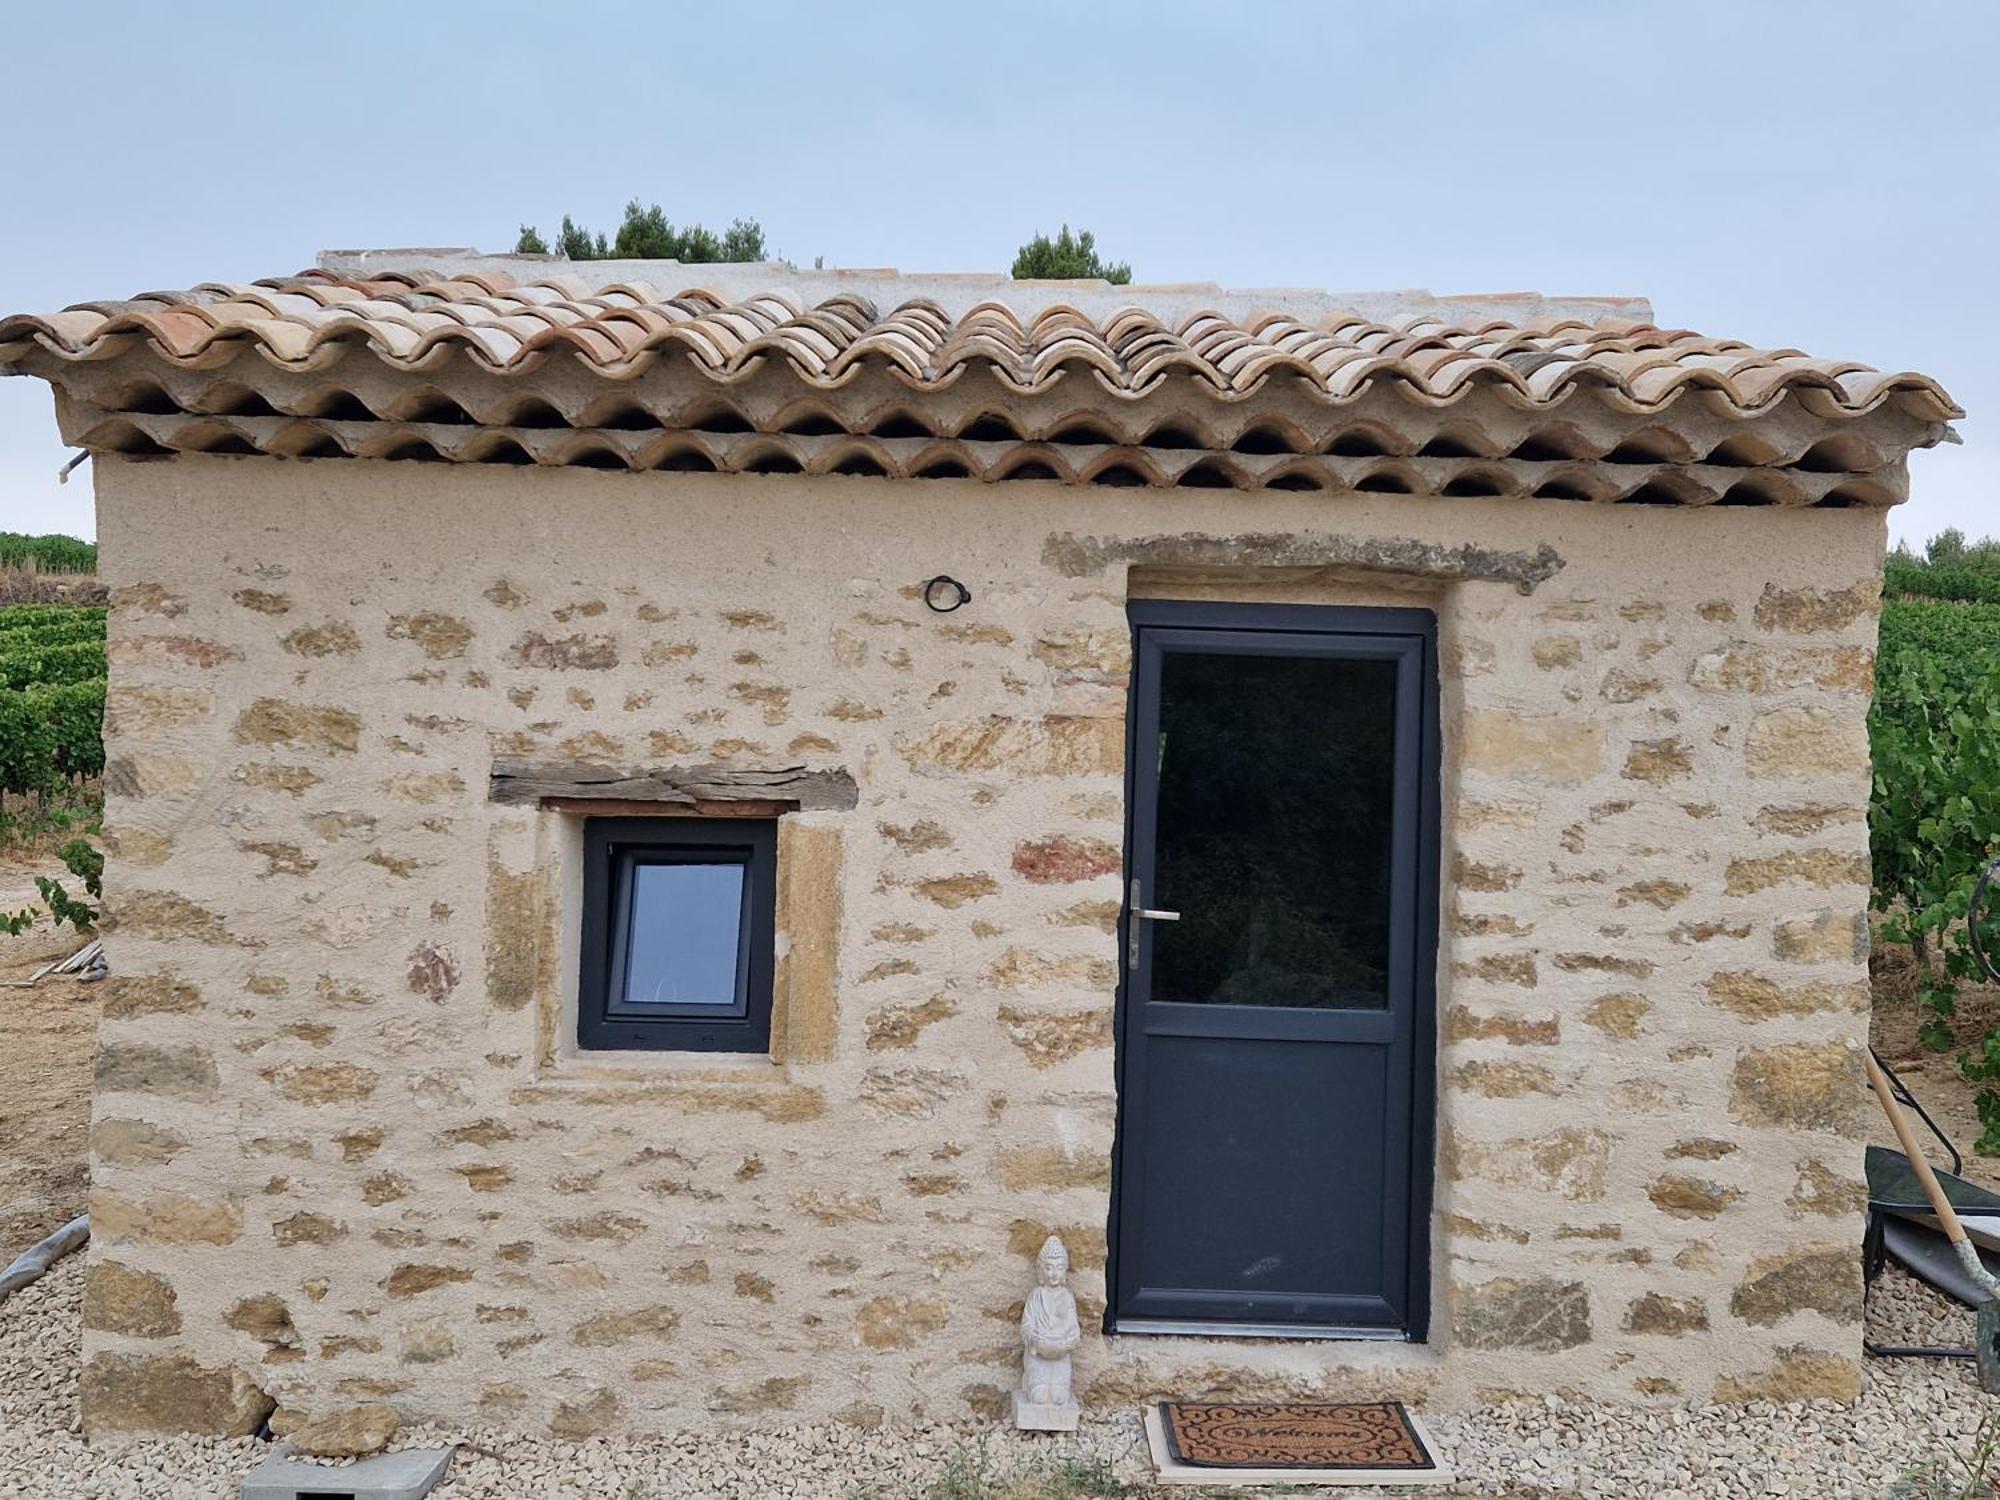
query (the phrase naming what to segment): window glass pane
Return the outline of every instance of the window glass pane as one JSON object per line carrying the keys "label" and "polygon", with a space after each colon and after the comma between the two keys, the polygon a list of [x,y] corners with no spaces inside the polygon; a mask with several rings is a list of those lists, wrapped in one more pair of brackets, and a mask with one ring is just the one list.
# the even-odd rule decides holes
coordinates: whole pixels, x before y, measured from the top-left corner
{"label": "window glass pane", "polygon": [[1181,912],[1180,921],[1152,923],[1152,1000],[1166,1002],[1322,1008],[1379,1008],[1387,1006],[1396,665],[1381,659],[1169,653],[1163,661],[1158,757],[1157,866],[1147,905]]}
{"label": "window glass pane", "polygon": [[746,868],[743,864],[640,863],[633,869],[629,937],[622,995],[625,1004],[652,1004],[732,1006],[736,1004],[743,888]]}

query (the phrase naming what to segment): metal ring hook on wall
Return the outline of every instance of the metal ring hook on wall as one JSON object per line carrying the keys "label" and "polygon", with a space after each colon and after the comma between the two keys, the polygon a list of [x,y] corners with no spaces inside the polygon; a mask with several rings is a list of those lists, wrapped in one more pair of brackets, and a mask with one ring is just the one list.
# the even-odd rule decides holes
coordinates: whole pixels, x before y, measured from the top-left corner
{"label": "metal ring hook on wall", "polygon": [[922,598],[928,608],[937,613],[951,613],[971,601],[972,593],[967,587],[949,575],[938,575],[925,581],[922,587]]}

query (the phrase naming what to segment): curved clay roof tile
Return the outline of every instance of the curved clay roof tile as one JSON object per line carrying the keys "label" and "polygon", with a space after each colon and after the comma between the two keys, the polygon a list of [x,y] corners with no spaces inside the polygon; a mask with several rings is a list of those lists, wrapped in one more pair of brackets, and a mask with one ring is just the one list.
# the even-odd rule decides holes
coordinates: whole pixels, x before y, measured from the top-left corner
{"label": "curved clay roof tile", "polygon": [[417,294],[448,302],[468,300],[490,295],[492,290],[483,284],[467,278],[444,280],[429,278],[413,285],[410,290]]}
{"label": "curved clay roof tile", "polygon": [[615,283],[600,290],[596,296],[637,305],[648,305],[655,304],[662,300],[662,291],[647,279],[640,278]]}
{"label": "curved clay roof tile", "polygon": [[[675,325],[679,320],[669,316],[658,305],[625,309],[606,317],[605,323],[635,327],[648,336]],[[565,308],[537,309],[537,316],[546,316],[550,322],[565,326],[578,320],[578,316],[573,310]]]}
{"label": "curved clay roof tile", "polygon": [[764,336],[769,330],[759,321],[732,308],[719,311],[703,321],[718,340],[731,343],[738,347],[750,340]]}
{"label": "curved clay roof tile", "polygon": [[[662,355],[678,351],[684,353],[699,366],[715,374],[725,373],[728,363],[728,354],[714,336],[705,330],[698,319],[673,324],[648,336],[647,349]],[[580,323],[579,328],[590,326]]]}
{"label": "curved clay roof tile", "polygon": [[1833,376],[1814,370],[1792,370],[1776,363],[1750,366],[1731,373],[1725,377],[1735,401],[1746,409],[1765,405],[1777,394],[1787,389],[1795,390],[1807,386],[1821,386],[1838,391],[1838,387]]}
{"label": "curved clay roof tile", "polygon": [[1542,404],[1553,404],[1563,396],[1565,387],[1579,367],[1579,360],[1575,357],[1552,352],[1552,357],[1548,362],[1525,374],[1524,379],[1531,398]]}
{"label": "curved clay roof tile", "polygon": [[[875,304],[863,295],[853,292],[840,292],[826,299],[816,306],[823,310],[847,309],[865,322],[876,322],[880,316]],[[921,303],[917,305],[935,306],[935,304]],[[771,293],[772,296],[784,296],[779,293]]]}
{"label": "curved clay roof tile", "polygon": [[1036,351],[1033,358],[1033,367],[1037,373],[1055,369],[1065,364],[1081,364],[1115,378],[1121,373],[1119,362],[1101,342],[1092,338],[1074,337],[1059,339]]}
{"label": "curved clay roof tile", "polygon": [[1097,330],[1096,322],[1074,306],[1066,303],[1056,303],[1036,313],[1029,321],[1027,327],[1035,337],[1053,336],[1052,330],[1080,328],[1088,329],[1094,334]]}
{"label": "curved clay roof tile", "polygon": [[515,278],[509,273],[496,271],[469,271],[460,273],[452,280],[471,284],[482,289],[490,295],[497,295],[510,291],[516,284]]}
{"label": "curved clay roof tile", "polygon": [[111,318],[98,330],[97,337],[130,329],[143,332],[159,344],[170,358],[186,358],[198,354],[217,336],[216,321],[205,312],[187,308],[168,308],[155,311],[137,311]]}
{"label": "curved clay roof tile", "polygon": [[443,312],[410,308],[398,305],[372,302],[348,305],[339,310],[365,327],[405,328],[420,333],[446,327],[458,326],[458,321]]}
{"label": "curved clay roof tile", "polygon": [[1664,363],[1650,368],[1624,383],[1624,389],[1636,403],[1648,406],[1662,405],[1683,391],[1712,384],[1740,400],[1740,392],[1731,390],[1726,378],[1710,371],[1689,369],[1674,363]]}
{"label": "curved clay roof tile", "polygon": [[[642,326],[623,318],[607,318],[592,324],[577,324],[546,331],[529,343],[530,349],[559,338],[569,338],[600,363],[610,364],[628,360],[649,346],[652,335]],[[598,352],[607,348],[611,353]]]}
{"label": "curved clay roof tile", "polygon": [[1516,299],[1528,318],[1508,322],[1505,302],[1448,302],[1390,323],[1338,309],[1309,324],[1279,309],[1234,318],[1208,307],[1176,315],[1172,326],[1147,307],[1126,304],[1098,322],[1074,304],[1058,302],[1025,315],[994,299],[952,316],[932,299],[908,299],[885,314],[860,293],[846,290],[805,309],[783,288],[730,300],[698,284],[667,298],[655,282],[637,278],[592,290],[578,274],[557,273],[523,284],[503,270],[387,269],[351,276],[322,270],[250,283],[214,283],[0,320],[0,363],[21,364],[43,349],[65,361],[114,359],[142,343],[183,368],[210,367],[251,348],[292,369],[327,363],[360,343],[398,371],[416,371],[460,349],[486,369],[527,380],[558,341],[604,379],[628,379],[673,343],[720,384],[743,380],[766,356],[779,355],[806,382],[830,389],[876,359],[912,388],[938,390],[979,364],[1024,393],[1048,388],[1071,368],[1088,368],[1106,394],[1129,402],[1177,373],[1205,383],[1219,399],[1235,400],[1280,372],[1296,376],[1330,401],[1348,401],[1371,382],[1395,381],[1429,402],[1453,401],[1473,381],[1493,386],[1511,405],[1552,406],[1587,388],[1619,410],[1650,410],[1694,391],[1724,419],[1762,410],[1791,391],[1815,414],[1850,417],[1901,395],[1912,414],[1935,421],[1959,414],[1937,382],[1781,349],[1761,349],[1633,319],[1545,315],[1533,298]]}
{"label": "curved clay roof tile", "polygon": [[478,362],[503,370],[515,361],[523,350],[523,341],[509,332],[490,326],[471,325],[455,328],[445,328],[424,336],[404,359],[413,364],[440,350],[457,347]]}
{"label": "curved clay roof tile", "polygon": [[0,340],[19,340],[25,335],[37,337],[58,353],[73,353],[85,349],[100,333],[107,321],[105,315],[95,310],[72,309],[48,315],[17,315],[0,321]]}
{"label": "curved clay roof tile", "polygon": [[[858,347],[855,343],[828,338],[817,329],[803,327],[779,333],[762,334],[742,345],[738,353],[745,358],[762,354],[774,355],[789,360],[795,368],[808,377],[824,375],[840,360]],[[906,361],[910,357],[894,337],[883,337],[878,346],[891,357]]]}
{"label": "curved clay roof tile", "polygon": [[[812,312],[800,315],[762,336],[782,345],[785,340],[794,338],[822,348],[828,357],[867,336],[869,331],[837,318]],[[881,330],[911,337],[909,331],[899,325]]]}
{"label": "curved clay roof tile", "polygon": [[534,284],[515,287],[509,294],[510,301],[534,307],[571,300],[570,295],[563,290],[545,283],[539,282]]}
{"label": "curved clay roof tile", "polygon": [[1317,374],[1310,364],[1289,353],[1267,347],[1248,355],[1232,371],[1232,387],[1240,394],[1247,394],[1275,376],[1288,373],[1310,380]]}
{"label": "curved clay roof tile", "polygon": [[1466,358],[1462,352],[1446,343],[1427,343],[1382,351],[1420,377],[1427,377],[1439,367]]}

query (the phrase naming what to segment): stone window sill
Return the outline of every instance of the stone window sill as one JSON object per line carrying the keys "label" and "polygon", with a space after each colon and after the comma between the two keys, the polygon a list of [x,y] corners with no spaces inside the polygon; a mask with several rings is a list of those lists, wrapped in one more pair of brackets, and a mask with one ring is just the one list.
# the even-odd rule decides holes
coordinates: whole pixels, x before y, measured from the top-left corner
{"label": "stone window sill", "polygon": [[702,1051],[645,1050],[641,1051],[567,1051],[559,1054],[536,1082],[546,1085],[572,1084],[591,1086],[622,1082],[647,1083],[665,1079],[740,1084],[783,1084],[789,1081],[784,1066],[769,1054]]}
{"label": "stone window sill", "polygon": [[820,1118],[826,1110],[823,1090],[794,1081],[787,1067],[767,1056],[753,1054],[719,1061],[716,1053],[650,1053],[635,1061],[628,1056],[611,1063],[598,1061],[604,1054],[564,1054],[542,1069],[539,1076],[514,1088],[509,1097],[514,1105],[547,1104],[565,1109],[589,1104],[665,1111],[740,1112],[779,1124]]}

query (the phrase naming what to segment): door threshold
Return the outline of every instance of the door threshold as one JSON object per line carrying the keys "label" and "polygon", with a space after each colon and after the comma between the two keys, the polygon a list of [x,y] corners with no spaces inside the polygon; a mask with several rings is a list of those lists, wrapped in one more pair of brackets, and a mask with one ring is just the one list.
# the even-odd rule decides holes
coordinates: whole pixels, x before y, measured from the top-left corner
{"label": "door threshold", "polygon": [[1268,1323],[1159,1319],[1118,1319],[1110,1325],[1109,1332],[1116,1335],[1328,1341],[1411,1342],[1407,1330],[1312,1324]]}

